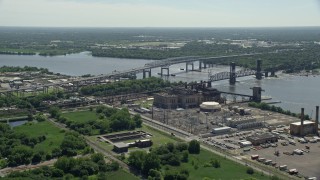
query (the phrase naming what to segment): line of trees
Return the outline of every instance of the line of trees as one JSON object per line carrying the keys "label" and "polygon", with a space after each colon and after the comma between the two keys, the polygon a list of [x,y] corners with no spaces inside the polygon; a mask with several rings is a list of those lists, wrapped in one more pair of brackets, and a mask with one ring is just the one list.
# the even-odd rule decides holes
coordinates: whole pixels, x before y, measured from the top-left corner
{"label": "line of trees", "polygon": [[176,83],[170,83],[169,81],[165,81],[161,78],[151,77],[151,78],[135,80],[128,80],[111,83],[103,85],[95,85],[83,87],[80,89],[80,93],[84,95],[93,95],[97,96],[108,95],[118,95],[126,93],[136,93],[148,91],[153,91],[176,85],[178,84]]}
{"label": "line of trees", "polygon": [[46,74],[52,73],[46,68],[40,68],[28,66],[21,67],[17,66],[2,66],[1,68],[0,66],[0,71],[1,73],[8,72],[35,72],[48,73]]}
{"label": "line of trees", "polygon": [[26,178],[31,179],[70,179],[77,178],[88,179],[89,176],[96,175],[97,179],[101,180],[108,179],[108,173],[119,170],[119,163],[111,161],[113,162],[106,163],[102,154],[97,153],[87,157],[76,158],[68,157],[61,157],[55,162],[53,167],[45,166],[32,170],[28,171],[18,172],[14,172],[8,175],[5,179],[22,179]]}

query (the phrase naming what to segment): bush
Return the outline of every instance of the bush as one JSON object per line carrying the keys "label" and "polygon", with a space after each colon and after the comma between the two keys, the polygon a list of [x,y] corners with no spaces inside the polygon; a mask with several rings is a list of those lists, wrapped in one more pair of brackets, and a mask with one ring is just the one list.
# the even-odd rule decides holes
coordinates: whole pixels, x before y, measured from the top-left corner
{"label": "bush", "polygon": [[246,169],[248,170],[246,171],[248,175],[249,174],[251,175],[255,173],[254,172],[253,168],[250,167]]}
{"label": "bush", "polygon": [[200,144],[197,140],[193,140],[191,141],[190,141],[189,145],[188,150],[190,154],[199,154],[200,152]]}

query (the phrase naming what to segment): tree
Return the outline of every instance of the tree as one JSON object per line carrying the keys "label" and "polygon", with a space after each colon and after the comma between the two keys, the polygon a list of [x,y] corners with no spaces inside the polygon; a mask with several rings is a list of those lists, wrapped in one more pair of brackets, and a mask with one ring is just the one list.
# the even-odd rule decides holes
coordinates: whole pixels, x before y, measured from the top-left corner
{"label": "tree", "polygon": [[138,128],[142,127],[142,119],[140,115],[141,114],[136,114],[133,116],[133,120],[135,123],[135,127],[139,127]]}
{"label": "tree", "polygon": [[184,162],[188,162],[189,152],[186,150],[182,152],[182,157],[181,161]]}
{"label": "tree", "polygon": [[37,163],[41,162],[42,158],[41,154],[39,152],[34,154],[32,159],[32,163]]}
{"label": "tree", "polygon": [[249,167],[248,167],[246,172],[248,172],[246,173],[251,175],[255,173],[254,172],[253,168]]}
{"label": "tree", "polygon": [[148,174],[150,169],[154,169],[156,170],[160,169],[160,161],[159,157],[155,154],[154,153],[151,153],[147,154],[143,163],[143,172],[146,174]]}
{"label": "tree", "polygon": [[104,161],[104,157],[103,154],[99,153],[96,153],[91,155],[91,160],[96,163],[98,163],[100,161]]}
{"label": "tree", "polygon": [[60,117],[61,113],[59,108],[55,106],[54,106],[50,108],[49,111],[50,115],[52,118],[56,118]]}
{"label": "tree", "polygon": [[200,144],[197,140],[193,140],[191,141],[190,141],[189,145],[188,150],[190,154],[199,154],[200,152]]}
{"label": "tree", "polygon": [[30,163],[33,156],[33,152],[31,148],[27,146],[16,146],[12,151],[8,158],[8,162],[9,166],[14,166],[22,164],[28,164]]}
{"label": "tree", "polygon": [[69,173],[72,168],[76,165],[76,163],[75,159],[66,157],[62,157],[60,158],[54,163],[54,167],[61,170],[65,173]]}
{"label": "tree", "polygon": [[155,180],[162,180],[162,175],[160,171],[152,169],[149,170],[148,179]]}
{"label": "tree", "polygon": [[134,167],[138,169],[138,170],[142,170],[144,161],[147,155],[148,154],[144,151],[133,151],[135,152],[131,152],[128,159],[129,165]]}

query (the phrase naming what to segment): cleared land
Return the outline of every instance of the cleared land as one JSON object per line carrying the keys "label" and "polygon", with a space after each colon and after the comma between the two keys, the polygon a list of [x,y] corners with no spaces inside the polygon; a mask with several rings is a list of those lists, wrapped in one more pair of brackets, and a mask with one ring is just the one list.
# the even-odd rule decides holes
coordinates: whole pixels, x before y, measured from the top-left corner
{"label": "cleared land", "polygon": [[45,122],[31,123],[27,123],[24,125],[18,126],[13,129],[17,132],[24,133],[31,137],[36,137],[44,135],[46,136],[46,140],[42,142],[35,145],[34,149],[37,151],[51,152],[54,148],[59,148],[62,141],[64,137],[65,133],[58,128],[56,127],[52,124],[50,122],[44,121]]}
{"label": "cleared land", "polygon": [[91,120],[95,120],[99,118],[98,117],[96,113],[94,112],[96,111],[91,111],[87,110],[89,111],[83,111],[71,112],[65,113],[62,115],[72,121],[77,122],[87,122]]}

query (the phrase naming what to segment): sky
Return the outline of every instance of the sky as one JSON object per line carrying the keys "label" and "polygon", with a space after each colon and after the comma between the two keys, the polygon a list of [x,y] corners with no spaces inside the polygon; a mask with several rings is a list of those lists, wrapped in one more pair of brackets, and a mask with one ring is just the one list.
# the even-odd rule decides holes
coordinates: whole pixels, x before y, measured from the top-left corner
{"label": "sky", "polygon": [[48,27],[273,27],[296,26],[320,26],[320,0],[0,0],[0,26],[25,26]]}

